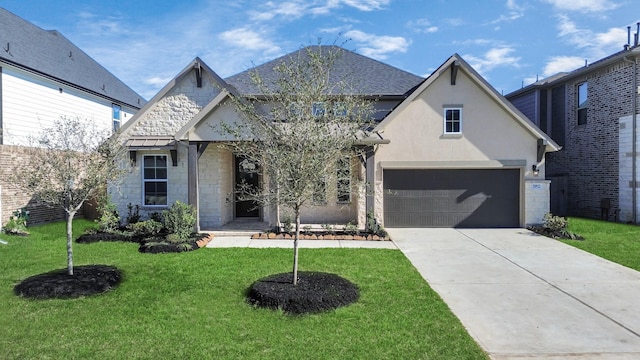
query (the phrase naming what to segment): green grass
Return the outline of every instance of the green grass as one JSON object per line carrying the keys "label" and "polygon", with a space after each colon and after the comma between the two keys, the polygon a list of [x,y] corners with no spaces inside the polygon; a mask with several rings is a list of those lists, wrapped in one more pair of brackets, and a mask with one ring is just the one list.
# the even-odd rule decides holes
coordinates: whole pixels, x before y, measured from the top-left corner
{"label": "green grass", "polygon": [[640,227],[635,225],[623,224],[590,219],[578,218],[569,218],[569,230],[584,237],[583,241],[570,240],[562,241],[568,244],[633,269],[640,271]]}
{"label": "green grass", "polygon": [[[138,253],[136,243],[116,243],[74,244],[75,265],[104,264],[116,266],[124,272],[124,281],[116,290],[98,296],[69,300],[27,300],[13,295],[13,286],[26,277],[66,266],[64,224],[57,223],[28,229],[33,234],[28,238],[1,236],[10,245],[0,245],[0,352],[2,359],[161,359],[475,359],[487,359],[485,355],[439,297],[425,282],[400,251],[365,249],[300,249],[300,270],[334,272],[359,285],[361,297],[357,303],[328,313],[293,317],[274,311],[253,308],[245,303],[244,292],[253,281],[274,273],[291,271],[292,253],[287,249],[203,249],[187,253],[150,255]],[[74,226],[78,234],[91,223],[79,219]]]}

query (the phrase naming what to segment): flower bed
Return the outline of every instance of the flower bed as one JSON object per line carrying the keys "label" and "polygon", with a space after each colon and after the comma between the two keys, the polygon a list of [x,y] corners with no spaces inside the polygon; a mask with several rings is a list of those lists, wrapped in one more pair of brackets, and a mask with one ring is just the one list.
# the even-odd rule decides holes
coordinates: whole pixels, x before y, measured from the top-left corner
{"label": "flower bed", "polygon": [[[332,233],[324,232],[306,232],[300,234],[299,240],[346,240],[369,241],[388,241],[390,240],[388,236],[381,236],[374,234],[362,233],[354,234],[350,234],[339,232]],[[294,238],[294,234],[288,233],[264,232],[254,234],[250,237],[253,239],[288,239],[292,240]]]}

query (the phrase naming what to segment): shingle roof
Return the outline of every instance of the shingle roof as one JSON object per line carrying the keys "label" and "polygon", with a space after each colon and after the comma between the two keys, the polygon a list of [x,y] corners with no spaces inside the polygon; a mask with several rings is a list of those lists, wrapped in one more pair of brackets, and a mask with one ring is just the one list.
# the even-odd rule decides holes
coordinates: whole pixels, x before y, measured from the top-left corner
{"label": "shingle roof", "polygon": [[0,8],[0,62],[5,62],[45,76],[103,97],[137,108],[142,107],[146,102],[143,98],[58,32],[54,30],[46,31],[19,17],[3,8]]}
{"label": "shingle roof", "polygon": [[296,51],[225,79],[225,81],[236,88],[240,93],[248,95],[262,95],[258,89],[252,84],[250,77],[253,71],[257,72],[265,83],[273,84],[279,75],[273,68],[280,63],[289,61],[295,56],[307,56],[307,51],[322,51],[337,50],[342,52],[335,63],[331,76],[332,84],[344,79],[350,79],[354,86],[354,94],[363,95],[394,96],[402,96],[408,94],[424,80],[423,78],[351,51],[335,46],[311,46]]}

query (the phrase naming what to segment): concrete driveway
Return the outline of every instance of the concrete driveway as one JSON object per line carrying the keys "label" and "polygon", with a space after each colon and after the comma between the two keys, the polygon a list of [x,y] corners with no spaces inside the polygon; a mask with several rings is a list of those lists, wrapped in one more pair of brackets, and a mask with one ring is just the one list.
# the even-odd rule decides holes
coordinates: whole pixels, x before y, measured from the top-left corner
{"label": "concrete driveway", "polygon": [[640,359],[640,273],[524,229],[387,229],[392,238],[433,289],[438,292],[474,338],[493,359]]}

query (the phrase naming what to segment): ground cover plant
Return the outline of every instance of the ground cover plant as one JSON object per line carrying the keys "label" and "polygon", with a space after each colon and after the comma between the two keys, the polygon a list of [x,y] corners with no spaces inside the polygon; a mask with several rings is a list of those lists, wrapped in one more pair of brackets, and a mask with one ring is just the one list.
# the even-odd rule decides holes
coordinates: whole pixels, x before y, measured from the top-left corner
{"label": "ground cover plant", "polygon": [[[442,301],[429,287],[400,251],[375,249],[300,249],[305,259],[301,271],[323,271],[339,274],[359,285],[360,297],[356,303],[320,314],[289,316],[277,311],[255,308],[246,303],[246,292],[251,283],[268,275],[290,270],[290,249],[251,249],[247,248],[207,249],[185,253],[150,256],[138,252],[136,243],[104,242],[76,247],[76,265],[107,264],[122,270],[123,279],[118,289],[96,296],[65,300],[30,300],[14,296],[13,289],[16,283],[32,275],[53,270],[65,259],[64,249],[65,223],[30,227],[30,237],[0,235],[9,245],[0,245],[0,333],[0,347],[3,359],[31,359],[35,358],[64,359],[100,358],[109,359],[209,358],[222,359],[319,359],[343,358],[360,359],[487,359],[485,355]],[[75,236],[94,223],[77,219],[74,228]]]}
{"label": "ground cover plant", "polygon": [[584,237],[584,241],[574,241],[568,240],[563,242],[609,260],[631,268],[640,271],[640,226],[591,219],[570,217],[569,220],[569,228],[572,232],[580,234]]}

